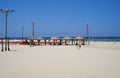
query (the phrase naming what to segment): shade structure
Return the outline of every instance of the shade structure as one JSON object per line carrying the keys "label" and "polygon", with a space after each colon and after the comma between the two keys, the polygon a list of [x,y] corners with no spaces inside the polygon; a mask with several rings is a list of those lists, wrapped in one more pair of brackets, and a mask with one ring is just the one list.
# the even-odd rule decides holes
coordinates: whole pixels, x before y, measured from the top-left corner
{"label": "shade structure", "polygon": [[46,45],[44,38],[40,37],[35,37],[35,40],[37,40],[37,43],[35,44],[39,45],[43,44],[43,42],[40,41],[42,40],[43,41],[44,39],[44,45],[45,43]]}
{"label": "shade structure", "polygon": [[32,37],[31,37],[26,40],[32,40],[34,38]]}
{"label": "shade structure", "polygon": [[34,39],[35,38],[31,37],[27,39],[29,43],[30,47],[32,46],[30,45],[34,45]]}
{"label": "shade structure", "polygon": [[52,38],[51,36],[51,40],[57,40],[61,39],[57,36],[53,36]]}
{"label": "shade structure", "polygon": [[65,40],[70,40],[73,39],[69,36],[66,36],[62,39]]}
{"label": "shade structure", "polygon": [[[40,37],[35,37],[34,40],[44,40],[44,38]],[[28,40],[32,40],[34,38],[32,37],[30,38],[28,38]]]}
{"label": "shade structure", "polygon": [[72,38],[69,36],[64,36],[66,37],[62,38],[62,43],[66,45],[74,44],[73,43],[73,38]]}
{"label": "shade structure", "polygon": [[85,44],[84,40],[86,40],[82,37],[80,36],[76,36],[78,37],[74,38],[74,43],[76,44],[80,44],[84,45]]}
{"label": "shade structure", "polygon": [[84,38],[80,36],[78,36],[73,39],[80,40],[84,40]]}
{"label": "shade structure", "polygon": [[51,45],[57,45],[61,44],[61,40],[58,36],[54,36],[50,38],[49,41]]}
{"label": "shade structure", "polygon": [[44,40],[44,38],[40,37],[36,37],[33,39],[38,40]]}
{"label": "shade structure", "polygon": [[[30,46],[31,44],[40,45],[42,39],[43,40],[45,39],[41,37],[34,37],[36,38],[30,37],[32,38],[28,38]],[[33,40],[34,38],[34,42],[33,44]]]}

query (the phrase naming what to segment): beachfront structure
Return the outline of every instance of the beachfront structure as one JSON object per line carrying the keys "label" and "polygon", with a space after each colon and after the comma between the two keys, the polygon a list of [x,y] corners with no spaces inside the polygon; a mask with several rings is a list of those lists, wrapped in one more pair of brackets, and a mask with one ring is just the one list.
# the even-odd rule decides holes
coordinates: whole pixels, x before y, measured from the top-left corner
{"label": "beachfront structure", "polygon": [[31,45],[33,44],[38,45],[48,45],[46,44],[51,45],[74,45],[79,44],[84,45],[85,43],[85,39],[83,37],[79,36],[78,36],[74,38],[70,37],[71,36],[66,36],[63,38],[61,38],[57,36],[54,36],[49,39],[45,39],[41,37],[35,37],[34,40],[34,44],[33,42],[33,38],[28,38],[30,46]]}
{"label": "beachfront structure", "polygon": [[[44,38],[40,37],[33,38],[37,41],[35,41],[36,45],[46,45],[46,40],[45,42]],[[37,42],[37,43],[36,44],[36,42]]]}
{"label": "beachfront structure", "polygon": [[50,45],[60,45],[61,43],[61,39],[59,37],[55,36],[54,36],[50,38],[49,41]]}
{"label": "beachfront structure", "polygon": [[68,45],[72,44],[73,46],[73,38],[72,38],[69,36],[64,36],[66,37],[62,38],[62,44]]}
{"label": "beachfront structure", "polygon": [[[36,45],[74,45],[79,44],[84,45],[85,43],[85,39],[79,36],[74,38],[72,36],[72,38],[69,36],[65,36],[67,37],[62,38],[55,36],[52,37],[48,39],[47,37],[47,39],[40,37],[36,37],[35,36],[34,41],[33,43],[33,38],[31,37],[32,38],[28,38],[24,40],[23,41],[19,40],[10,41],[10,44],[17,44],[24,45],[28,45],[32,46],[33,44]],[[1,38],[0,43],[1,44],[5,44],[5,40],[3,38],[3,42]],[[3,46],[2,49],[1,51],[3,51]]]}
{"label": "beachfront structure", "polygon": [[[34,44],[37,45],[42,45],[40,44],[44,41],[45,43],[45,39],[41,37],[36,37],[35,36],[34,41],[33,43],[33,38],[31,37],[32,38],[28,38],[29,42],[29,44],[30,46]],[[46,43],[45,44],[46,46]]]}
{"label": "beachfront structure", "polygon": [[74,43],[77,44],[85,45],[85,39],[83,37],[79,36],[78,35],[75,39],[74,37]]}

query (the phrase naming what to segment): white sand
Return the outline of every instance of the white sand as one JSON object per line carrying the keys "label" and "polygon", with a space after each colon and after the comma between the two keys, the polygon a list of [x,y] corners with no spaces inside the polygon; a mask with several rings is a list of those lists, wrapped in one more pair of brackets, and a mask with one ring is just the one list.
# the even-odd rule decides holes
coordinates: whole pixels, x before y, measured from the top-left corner
{"label": "white sand", "polygon": [[[0,78],[120,78],[120,43],[113,43],[91,42],[91,44],[90,46],[86,45],[81,47],[81,49],[77,49],[76,46],[39,46],[31,47],[23,45],[12,45],[10,46],[12,51],[8,52],[0,52]],[[1,45],[0,47],[1,49]]]}

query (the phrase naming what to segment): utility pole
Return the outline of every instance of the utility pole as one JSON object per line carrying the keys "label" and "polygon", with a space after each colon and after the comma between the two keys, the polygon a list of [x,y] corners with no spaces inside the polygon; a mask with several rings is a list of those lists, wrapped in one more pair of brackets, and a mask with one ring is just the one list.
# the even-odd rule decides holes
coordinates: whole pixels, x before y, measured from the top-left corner
{"label": "utility pole", "polygon": [[32,44],[34,48],[34,28],[35,22],[32,21],[32,41],[33,39]]}
{"label": "utility pole", "polygon": [[4,49],[3,42],[3,38],[1,39],[2,43],[2,50],[1,50],[3,53]]}
{"label": "utility pole", "polygon": [[88,46],[90,44],[89,37],[89,28],[87,23],[86,25],[86,30],[87,38]]}
{"label": "utility pole", "polygon": [[24,31],[24,27],[22,27],[22,41],[23,43],[23,39]]}
{"label": "utility pole", "polygon": [[[5,13],[6,18],[5,21],[5,51],[8,51],[6,50],[10,51],[9,45],[8,34],[8,27],[7,23],[8,19],[8,13],[11,13],[15,11],[13,10],[8,10],[10,9],[2,10],[0,8],[0,12]],[[8,43],[8,48],[7,46]]]}

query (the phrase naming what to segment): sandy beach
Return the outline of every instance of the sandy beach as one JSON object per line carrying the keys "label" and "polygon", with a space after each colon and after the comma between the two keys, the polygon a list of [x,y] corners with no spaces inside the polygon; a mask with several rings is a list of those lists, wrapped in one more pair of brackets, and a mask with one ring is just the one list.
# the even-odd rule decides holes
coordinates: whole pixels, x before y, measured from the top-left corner
{"label": "sandy beach", "polygon": [[[10,45],[10,47],[11,51],[4,52],[0,52],[0,78],[120,78],[120,42],[115,42],[117,43],[111,42],[91,42],[90,45],[82,45],[82,46],[79,50],[75,45],[69,46],[52,46],[48,45],[46,46],[39,46],[31,47],[28,45]],[[0,47],[1,49],[1,44]]]}

